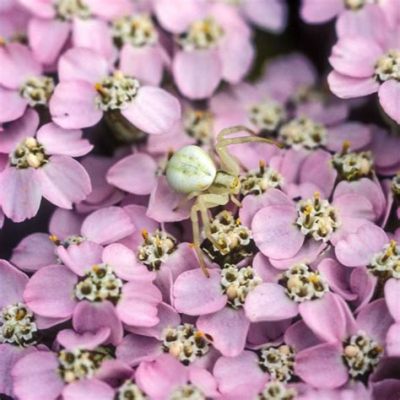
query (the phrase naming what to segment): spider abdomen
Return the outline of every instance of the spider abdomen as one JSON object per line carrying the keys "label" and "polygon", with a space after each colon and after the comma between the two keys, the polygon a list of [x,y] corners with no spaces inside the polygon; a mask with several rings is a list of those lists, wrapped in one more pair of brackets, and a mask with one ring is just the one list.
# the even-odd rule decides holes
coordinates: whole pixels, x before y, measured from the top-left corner
{"label": "spider abdomen", "polygon": [[184,147],[175,153],[168,162],[166,170],[166,175],[169,185],[176,191],[182,193],[189,194],[193,192],[202,192],[213,184],[217,171],[215,164],[210,157],[204,150],[197,146],[190,145]]}

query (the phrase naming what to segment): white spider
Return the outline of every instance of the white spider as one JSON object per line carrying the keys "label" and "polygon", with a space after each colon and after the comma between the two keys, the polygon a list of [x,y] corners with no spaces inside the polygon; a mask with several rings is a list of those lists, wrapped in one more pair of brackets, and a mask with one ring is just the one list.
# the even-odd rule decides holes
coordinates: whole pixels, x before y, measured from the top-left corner
{"label": "white spider", "polygon": [[[193,243],[201,267],[206,276],[209,276],[201,249],[200,250],[201,239],[198,213],[200,213],[206,236],[211,243],[218,247],[211,234],[210,227],[210,219],[208,210],[215,207],[226,205],[230,200],[240,208],[240,202],[236,197],[240,192],[240,165],[228,151],[227,145],[254,142],[271,143],[280,146],[273,140],[256,136],[252,130],[242,126],[235,127],[223,129],[217,136],[215,147],[220,163],[219,170],[209,155],[200,147],[193,145],[186,146],[179,150],[169,159],[166,169],[166,175],[169,185],[177,192],[187,195],[186,200],[195,199],[190,215],[193,231]],[[244,131],[253,136],[246,136],[227,138],[227,136]]]}

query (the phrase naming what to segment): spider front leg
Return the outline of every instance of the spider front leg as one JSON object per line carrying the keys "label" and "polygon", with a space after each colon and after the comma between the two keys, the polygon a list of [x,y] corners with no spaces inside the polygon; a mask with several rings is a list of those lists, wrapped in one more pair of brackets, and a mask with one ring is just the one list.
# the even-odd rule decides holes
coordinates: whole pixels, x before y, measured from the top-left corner
{"label": "spider front leg", "polygon": [[199,228],[198,211],[199,211],[196,205],[196,204],[192,206],[191,212],[191,216],[190,216],[192,224],[193,236],[193,243],[194,249],[198,258],[199,263],[200,267],[204,274],[207,278],[210,276],[206,265],[203,253],[200,247],[201,243],[200,226]]}
{"label": "spider front leg", "polygon": [[198,257],[200,266],[206,276],[209,276],[205,262],[203,253],[201,249],[201,235],[199,226],[198,213],[200,212],[202,219],[204,229],[207,239],[218,249],[218,244],[212,236],[210,227],[211,223],[208,213],[208,209],[228,204],[229,196],[224,194],[212,194],[206,193],[198,196],[196,202],[192,207],[191,212],[191,217],[193,232],[193,241],[195,250]]}
{"label": "spider front leg", "polygon": [[[237,126],[233,127],[224,129],[218,134],[216,144],[216,151],[220,159],[222,167],[225,171],[237,176],[240,174],[240,166],[236,159],[228,152],[227,146],[234,144],[238,144],[256,142],[273,144],[279,147],[282,146],[274,140],[266,138],[256,136],[254,132],[248,128],[243,126]],[[244,131],[248,133],[253,136],[246,136],[231,138],[225,138],[227,136]]]}

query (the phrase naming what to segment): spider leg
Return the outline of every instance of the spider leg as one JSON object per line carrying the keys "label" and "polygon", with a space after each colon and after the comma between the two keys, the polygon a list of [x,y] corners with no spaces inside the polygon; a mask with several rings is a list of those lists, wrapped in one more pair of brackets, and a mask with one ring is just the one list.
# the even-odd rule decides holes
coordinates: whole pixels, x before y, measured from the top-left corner
{"label": "spider leg", "polygon": [[191,210],[191,218],[193,234],[193,243],[194,249],[198,258],[199,264],[201,269],[206,277],[210,277],[205,261],[204,256],[202,252],[200,247],[201,241],[200,230],[198,216],[198,209],[196,205],[194,205]]}
{"label": "spider leg", "polygon": [[[235,126],[235,127],[223,129],[218,135],[216,145],[216,151],[221,161],[222,166],[224,170],[234,175],[238,176],[240,173],[240,167],[238,161],[228,152],[227,146],[234,144],[248,143],[252,142],[267,143],[276,145],[280,147],[280,144],[274,140],[257,136],[255,134],[252,130],[243,126]],[[253,136],[245,136],[230,138],[225,137],[235,133],[242,132],[240,131],[244,131],[248,133]]]}

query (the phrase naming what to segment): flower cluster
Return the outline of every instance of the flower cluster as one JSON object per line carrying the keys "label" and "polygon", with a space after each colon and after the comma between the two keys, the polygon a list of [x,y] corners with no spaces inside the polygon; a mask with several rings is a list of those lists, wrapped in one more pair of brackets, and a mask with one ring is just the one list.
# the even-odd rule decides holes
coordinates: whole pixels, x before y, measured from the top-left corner
{"label": "flower cluster", "polygon": [[[0,399],[21,400],[207,400],[285,400],[342,399],[384,400],[398,397],[400,392],[400,137],[396,136],[400,119],[400,0],[301,0],[300,17],[308,23],[320,23],[336,18],[337,41],[328,62],[334,67],[327,78],[332,94],[310,60],[299,51],[269,59],[264,69],[256,63],[265,56],[259,39],[283,33],[292,1],[269,0],[0,0],[0,240],[18,227],[25,235],[10,238],[15,245],[9,251],[0,245]],[[365,96],[377,91],[385,116],[375,124],[356,120],[366,102],[346,99]]]}

